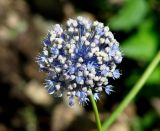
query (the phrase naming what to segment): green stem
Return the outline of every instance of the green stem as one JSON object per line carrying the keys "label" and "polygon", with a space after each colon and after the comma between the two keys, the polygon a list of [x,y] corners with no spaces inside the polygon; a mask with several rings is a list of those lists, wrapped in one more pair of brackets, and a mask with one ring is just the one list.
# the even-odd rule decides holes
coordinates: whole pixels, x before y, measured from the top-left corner
{"label": "green stem", "polygon": [[137,94],[143,86],[147,80],[158,64],[160,60],[160,50],[157,55],[155,57],[151,63],[147,68],[141,77],[138,81],[133,87],[131,91],[129,93],[123,100],[113,113],[111,115],[103,124],[102,129],[105,130],[114,122],[119,115],[132,100]]}
{"label": "green stem", "polygon": [[90,100],[95,114],[96,123],[97,125],[98,131],[102,131],[101,123],[100,120],[98,111],[96,103],[93,97],[93,95],[90,95]]}

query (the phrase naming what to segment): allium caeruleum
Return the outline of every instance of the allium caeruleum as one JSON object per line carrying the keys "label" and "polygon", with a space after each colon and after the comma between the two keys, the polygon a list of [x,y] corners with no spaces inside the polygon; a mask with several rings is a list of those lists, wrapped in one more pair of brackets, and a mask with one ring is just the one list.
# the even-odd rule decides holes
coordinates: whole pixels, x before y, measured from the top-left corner
{"label": "allium caeruleum", "polygon": [[47,89],[49,94],[53,94],[61,96],[65,93],[69,96],[69,105],[74,105],[74,100],[76,96],[81,104],[87,103],[89,95],[93,94],[95,100],[99,100],[100,92],[104,90],[108,95],[113,91],[111,86],[108,82],[108,78],[112,78],[115,79],[119,78],[121,74],[117,68],[117,64],[121,63],[122,59],[122,55],[119,48],[119,44],[114,38],[113,34],[109,31],[109,27],[103,25],[103,23],[96,21],[93,22],[85,18],[81,17],[77,17],[77,19],[69,19],[64,26],[57,24],[51,29],[46,37],[43,42],[43,47],[42,51],[37,58],[37,63],[39,64],[40,70],[49,73],[45,81],[45,86]]}

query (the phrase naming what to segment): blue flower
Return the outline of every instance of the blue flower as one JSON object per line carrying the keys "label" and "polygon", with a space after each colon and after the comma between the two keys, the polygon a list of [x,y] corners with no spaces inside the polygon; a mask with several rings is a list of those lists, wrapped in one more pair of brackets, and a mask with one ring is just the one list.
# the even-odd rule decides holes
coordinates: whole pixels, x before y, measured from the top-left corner
{"label": "blue flower", "polygon": [[54,55],[59,55],[59,49],[57,48],[51,48],[51,51],[50,52]]}
{"label": "blue flower", "polygon": [[113,92],[112,88],[114,87],[111,85],[107,85],[105,88],[105,90],[106,94],[110,95],[111,93],[112,92]]}
{"label": "blue flower", "polygon": [[54,81],[48,80],[46,80],[45,85],[48,89],[48,93],[51,94],[53,94],[56,90],[55,86],[53,82]]}
{"label": "blue flower", "polygon": [[96,101],[100,99],[100,93],[104,90],[109,96],[113,91],[112,87],[109,83],[108,78],[112,77],[113,79],[117,79],[121,75],[117,67],[117,64],[121,63],[122,59],[122,54],[119,48],[119,44],[114,37],[108,26],[104,26],[103,23],[96,21],[91,21],[86,18],[80,17],[75,18],[77,19],[69,19],[63,27],[57,24],[50,30],[47,36],[43,41],[43,47],[36,60],[39,66],[40,70],[45,72],[48,74],[45,82],[45,86],[47,89],[49,94],[53,94],[57,96],[62,96],[63,94],[67,94],[69,101],[69,105],[73,106],[75,102],[74,101],[75,97],[77,97],[81,105],[87,104],[89,100],[88,97],[89,95],[93,94],[94,98]]}
{"label": "blue flower", "polygon": [[101,94],[98,93],[94,93],[93,98],[94,96],[95,101],[96,101],[100,99],[99,96]]}
{"label": "blue flower", "polygon": [[117,69],[113,71],[113,79],[118,79],[120,76],[121,75],[118,69]]}

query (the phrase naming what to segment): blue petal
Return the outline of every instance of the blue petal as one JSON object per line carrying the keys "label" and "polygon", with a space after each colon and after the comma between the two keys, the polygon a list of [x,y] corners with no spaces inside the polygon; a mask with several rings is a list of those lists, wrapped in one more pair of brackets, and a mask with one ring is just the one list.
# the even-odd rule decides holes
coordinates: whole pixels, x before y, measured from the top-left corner
{"label": "blue petal", "polygon": [[70,96],[69,99],[69,105],[72,106],[74,105],[74,96]]}
{"label": "blue petal", "polygon": [[102,70],[101,73],[101,75],[104,75],[108,73],[108,71],[106,70]]}
{"label": "blue petal", "polygon": [[55,87],[50,87],[48,90],[49,95],[50,94],[53,94],[55,91]]}
{"label": "blue petal", "polygon": [[73,65],[71,65],[68,70],[67,72],[70,74],[74,74],[76,70],[76,67]]}
{"label": "blue petal", "polygon": [[117,69],[115,70],[114,70],[112,74],[113,74],[113,79],[118,79],[120,76],[121,75],[118,69]]}
{"label": "blue petal", "polygon": [[57,48],[51,48],[51,53],[54,55],[59,55],[59,49]]}
{"label": "blue petal", "polygon": [[104,34],[103,28],[98,27],[95,29],[97,34],[100,35],[100,36]]}
{"label": "blue petal", "polygon": [[76,58],[83,57],[81,58],[86,58],[87,55],[89,51],[89,47],[85,47],[87,46],[81,43],[77,43],[75,50],[75,54]]}
{"label": "blue petal", "polygon": [[78,25],[80,36],[83,36],[85,32],[85,26],[83,25],[84,24],[79,22],[79,25]]}
{"label": "blue petal", "polygon": [[87,98],[87,94],[86,93],[82,91],[78,91],[76,94],[79,99],[79,103],[82,105],[87,104],[87,102],[90,100]]}
{"label": "blue petal", "polygon": [[54,85],[53,81],[49,80],[48,81],[47,79],[45,84],[48,89],[48,93],[51,94],[53,94],[56,90],[56,89]]}
{"label": "blue petal", "polygon": [[51,45],[50,36],[52,35],[48,34],[47,39],[46,37],[43,41],[44,46],[50,46]]}
{"label": "blue petal", "polygon": [[99,93],[94,93],[94,95],[93,96],[96,101],[100,99],[99,97]]}
{"label": "blue petal", "polygon": [[76,82],[79,84],[82,83],[80,82],[84,80],[84,77],[80,76],[77,76],[76,78]]}
{"label": "blue petal", "polygon": [[112,92],[113,92],[112,88],[114,87],[111,85],[107,85],[105,88],[105,90],[106,94],[110,95],[111,93]]}

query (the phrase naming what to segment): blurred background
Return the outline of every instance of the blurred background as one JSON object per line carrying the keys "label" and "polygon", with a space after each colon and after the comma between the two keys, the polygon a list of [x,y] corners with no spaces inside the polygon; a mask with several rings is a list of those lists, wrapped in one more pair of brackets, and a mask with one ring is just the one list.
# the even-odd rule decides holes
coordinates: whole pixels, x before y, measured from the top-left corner
{"label": "blurred background", "polygon": [[[47,93],[43,85],[45,74],[38,71],[38,67],[35,62],[35,58],[40,50],[41,48],[41,42],[52,25],[56,23],[62,23],[69,18],[73,18],[80,15],[88,17],[93,20],[98,20],[109,26],[115,37],[120,43],[124,56],[123,62],[118,66],[123,74],[119,80],[113,81],[111,82],[115,91],[109,97],[102,93],[101,100],[97,102],[100,114],[101,120],[104,121],[131,89],[154,57],[160,48],[160,1],[156,0],[0,0],[0,131],[96,131],[96,125],[94,120],[94,116],[90,103],[84,107],[82,107],[77,104],[72,108],[68,106],[67,98],[55,98]],[[160,65],[159,65],[148,80],[143,88],[136,97],[133,102],[129,104],[114,124],[110,127],[109,131],[160,131]]]}

